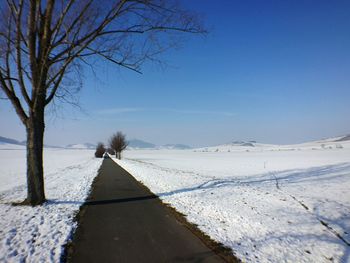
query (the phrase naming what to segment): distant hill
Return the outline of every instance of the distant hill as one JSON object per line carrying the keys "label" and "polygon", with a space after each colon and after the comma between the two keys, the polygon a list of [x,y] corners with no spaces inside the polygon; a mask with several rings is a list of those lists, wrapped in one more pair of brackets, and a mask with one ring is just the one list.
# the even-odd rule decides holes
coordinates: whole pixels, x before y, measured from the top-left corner
{"label": "distant hill", "polygon": [[350,134],[345,136],[344,136],[339,139],[335,140],[338,142],[345,141],[349,141],[350,139]]}
{"label": "distant hill", "polygon": [[133,139],[128,141],[128,147],[131,148],[140,149],[147,148],[145,149],[150,148],[152,149],[157,147],[156,145],[151,143],[136,139]]}
{"label": "distant hill", "polygon": [[8,144],[23,145],[25,144],[23,143],[13,139],[0,136],[0,144],[6,144],[4,143]]}
{"label": "distant hill", "polygon": [[88,143],[85,143],[81,144],[70,144],[65,146],[64,148],[69,149],[95,149],[96,147],[96,145],[94,144]]}
{"label": "distant hill", "polygon": [[232,145],[239,146],[244,146],[255,147],[256,141],[234,141],[230,144]]}
{"label": "distant hill", "polygon": [[181,144],[166,144],[164,145],[159,148],[166,149],[175,149],[182,150],[191,149],[193,148],[187,145]]}
{"label": "distant hill", "polygon": [[[0,136],[0,144],[6,144],[15,145],[26,146],[26,141],[18,141],[14,139],[9,138]],[[44,147],[51,148],[62,148],[58,146],[47,145],[45,143]]]}
{"label": "distant hill", "polygon": [[158,146],[152,143],[147,142],[142,140],[137,139],[133,139],[128,141],[129,144],[128,145],[129,149],[175,149],[180,150],[191,149],[191,147],[187,145],[183,144],[167,144],[160,146]]}
{"label": "distant hill", "polygon": [[[206,147],[200,148],[195,150],[214,151],[219,150],[229,151],[228,150],[240,149],[241,146],[245,150],[264,147],[272,147],[273,145],[258,143],[255,141],[233,141],[226,144],[216,146]],[[128,149],[169,149],[182,150],[193,149],[189,146],[184,144],[167,144],[160,146],[141,140],[137,139],[133,139],[128,141]],[[2,148],[5,149],[13,147],[18,148],[25,147],[27,141],[20,141],[10,138],[0,136],[0,145],[3,145]],[[49,148],[54,148],[77,149],[95,149],[97,145],[90,143],[84,143],[80,144],[70,144],[63,147],[48,145],[44,145],[44,147]],[[319,144],[322,143],[339,142],[337,143],[350,141],[350,134],[346,135],[333,138],[324,139],[316,142]],[[299,144],[301,148],[302,145],[307,145],[307,143],[303,143]],[[292,146],[291,144],[287,147]]]}

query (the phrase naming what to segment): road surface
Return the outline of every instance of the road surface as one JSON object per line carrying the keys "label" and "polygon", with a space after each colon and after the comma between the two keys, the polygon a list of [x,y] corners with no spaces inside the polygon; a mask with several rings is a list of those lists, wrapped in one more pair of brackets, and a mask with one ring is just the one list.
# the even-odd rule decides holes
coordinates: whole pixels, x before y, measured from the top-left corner
{"label": "road surface", "polygon": [[112,160],[108,158],[104,160],[98,176],[93,185],[92,192],[89,199],[81,210],[79,217],[79,225],[74,235],[72,245],[68,250],[68,262],[139,262],[224,262],[224,260],[207,247],[203,242],[181,223],[177,220],[171,211],[163,205],[156,195],[152,193]]}

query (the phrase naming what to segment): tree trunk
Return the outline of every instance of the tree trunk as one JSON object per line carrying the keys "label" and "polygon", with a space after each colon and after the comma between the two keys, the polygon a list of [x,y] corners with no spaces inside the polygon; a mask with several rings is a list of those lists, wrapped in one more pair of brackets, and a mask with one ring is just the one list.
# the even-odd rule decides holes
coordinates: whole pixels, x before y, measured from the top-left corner
{"label": "tree trunk", "polygon": [[43,161],[43,141],[45,125],[44,122],[44,106],[43,109],[33,112],[28,120],[27,127],[27,198],[26,202],[33,206],[42,204],[45,200],[44,184]]}

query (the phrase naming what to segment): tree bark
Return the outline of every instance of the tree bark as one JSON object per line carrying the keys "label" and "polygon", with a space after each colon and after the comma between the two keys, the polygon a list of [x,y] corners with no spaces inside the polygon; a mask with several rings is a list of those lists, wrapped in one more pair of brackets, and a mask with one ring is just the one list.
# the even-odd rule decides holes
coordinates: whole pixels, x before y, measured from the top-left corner
{"label": "tree bark", "polygon": [[45,125],[44,122],[44,106],[43,109],[38,109],[34,112],[32,112],[27,122],[27,197],[26,202],[33,206],[39,205],[45,202],[44,182],[43,163],[43,142]]}

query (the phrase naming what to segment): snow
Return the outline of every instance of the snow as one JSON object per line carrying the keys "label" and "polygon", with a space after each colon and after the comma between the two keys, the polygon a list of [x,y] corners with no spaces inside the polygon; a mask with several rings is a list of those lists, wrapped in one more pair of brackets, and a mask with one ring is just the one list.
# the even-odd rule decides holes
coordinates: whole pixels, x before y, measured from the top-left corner
{"label": "snow", "polygon": [[254,147],[249,146],[225,145],[192,150],[135,150],[125,151],[125,159],[115,161],[148,187],[164,201],[186,215],[188,220],[198,225],[200,229],[216,240],[231,248],[238,257],[246,262],[350,262],[350,141],[336,142],[332,140],[319,141],[295,145],[270,145],[254,143]]}
{"label": "snow", "polygon": [[25,150],[25,146],[24,145],[10,144],[1,142],[0,145],[0,150]]}
{"label": "snow", "polygon": [[94,151],[88,150],[44,149],[45,186],[48,202],[44,205],[39,207],[11,206],[11,202],[23,201],[26,195],[25,160],[25,149],[9,145],[0,148],[0,262],[60,262],[62,247],[67,241],[76,225],[73,220],[80,207],[83,203],[89,192],[91,184],[103,160],[94,158]]}
{"label": "snow", "polygon": [[309,149],[312,150],[316,150],[331,149],[335,148],[339,149],[343,148],[343,144],[348,145],[350,141],[338,141],[345,138],[345,139],[348,137],[337,137],[335,138],[330,138],[322,140],[291,145],[281,145],[265,144],[253,142],[249,141],[250,142],[235,142],[221,145],[217,146],[207,147],[197,149],[195,150],[200,152],[204,152],[241,151],[246,151],[248,152],[253,151],[253,152],[265,150],[276,151],[296,151]]}
{"label": "snow", "polygon": [[[295,145],[273,145],[254,143],[252,147],[232,144],[189,150],[127,150],[124,154],[126,158],[118,162],[136,178],[147,186],[164,201],[186,215],[189,220],[214,239],[231,248],[238,257],[247,262],[350,262],[350,141],[337,142],[334,138]],[[44,156],[45,180],[46,194],[49,201],[41,207],[10,206],[11,202],[22,201],[26,196],[25,161],[25,147],[20,145],[0,144],[0,262],[59,262],[62,252],[62,246],[66,243],[76,226],[73,219],[87,195],[103,159],[94,159],[94,150],[60,149],[46,148]]]}

